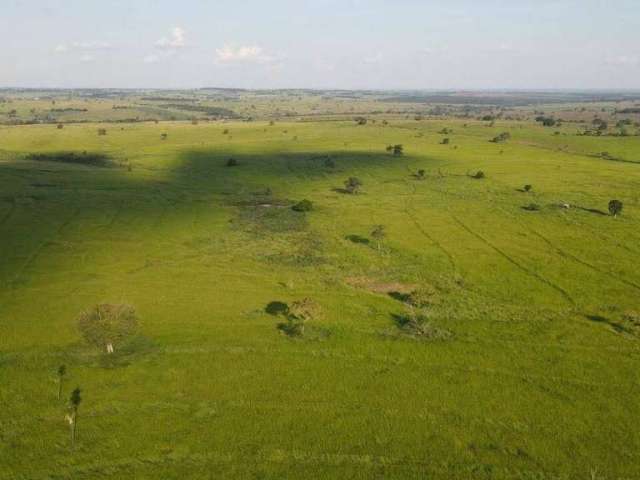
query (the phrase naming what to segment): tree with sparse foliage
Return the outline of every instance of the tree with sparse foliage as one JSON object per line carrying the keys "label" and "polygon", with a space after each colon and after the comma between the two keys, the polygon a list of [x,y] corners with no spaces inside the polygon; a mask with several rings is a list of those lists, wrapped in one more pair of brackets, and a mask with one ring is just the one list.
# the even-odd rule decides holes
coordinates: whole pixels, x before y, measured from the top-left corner
{"label": "tree with sparse foliage", "polygon": [[123,342],[135,334],[138,325],[136,312],[133,306],[125,304],[99,304],[81,313],[78,318],[78,325],[81,332],[85,339],[91,344],[102,350],[103,349],[109,354],[114,353],[114,345],[119,344]]}
{"label": "tree with sparse foliage", "polygon": [[609,202],[608,207],[609,211],[612,216],[617,217],[618,214],[620,214],[623,208],[623,204],[621,201],[617,200],[614,199]]}
{"label": "tree with sparse foliage", "polygon": [[304,299],[292,302],[292,304],[287,307],[284,313],[287,321],[278,326],[283,332],[290,336],[304,336],[306,323],[319,318],[321,314],[321,308],[315,301],[310,298],[304,298]]}
{"label": "tree with sparse foliage", "polygon": [[361,185],[362,187],[362,182],[356,177],[349,177],[344,183],[346,192],[350,194],[356,194],[359,192]]}
{"label": "tree with sparse foliage", "polygon": [[66,374],[66,366],[61,364],[58,368],[57,372],[58,378],[58,399],[62,398],[61,397],[62,391],[63,379]]}
{"label": "tree with sparse foliage", "polygon": [[401,156],[403,153],[403,145],[399,144],[397,144],[392,147],[392,152],[394,156]]}
{"label": "tree with sparse foliage", "polygon": [[374,239],[376,242],[378,251],[382,250],[381,249],[381,245],[386,236],[385,226],[381,225],[375,225],[371,233],[371,235]]}
{"label": "tree with sparse foliage", "polygon": [[67,414],[67,420],[70,426],[71,432],[71,441],[73,447],[75,444],[77,431],[78,411],[79,406],[82,400],[81,395],[81,391],[79,386],[72,391],[70,398],[69,407],[69,414]]}

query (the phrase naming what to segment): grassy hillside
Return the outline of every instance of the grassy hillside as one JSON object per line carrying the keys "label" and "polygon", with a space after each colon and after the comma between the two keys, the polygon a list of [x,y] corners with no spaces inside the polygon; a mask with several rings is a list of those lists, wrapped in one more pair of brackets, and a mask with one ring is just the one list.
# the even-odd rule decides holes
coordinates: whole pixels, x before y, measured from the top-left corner
{"label": "grassy hillside", "polygon": [[[571,124],[552,130],[526,123],[504,122],[391,120],[359,126],[352,122],[282,123],[182,123],[0,127],[0,479],[30,478],[181,478],[344,478],[541,479],[634,478],[640,475],[640,368],[640,137],[580,137]],[[75,320],[80,311],[103,302],[134,304],[140,317],[140,334],[109,356],[84,343]],[[277,328],[282,319],[264,310],[272,302],[290,302],[310,296],[323,310],[301,338],[291,338]],[[432,334],[416,335],[406,328],[406,295],[419,287],[431,293],[425,312]],[[77,445],[71,450],[65,400],[77,385],[82,389]],[[360,194],[343,193],[344,181],[353,175],[363,182]],[[57,367],[67,365],[62,401],[57,399]],[[606,205],[615,197],[625,204],[620,217],[609,216]],[[310,213],[296,212],[289,207],[304,198],[314,202]],[[376,224],[386,227],[380,249],[371,235]],[[384,151],[389,144],[405,145],[402,157]],[[511,132],[507,143],[488,142],[502,132]],[[480,169],[484,179],[471,178]]]}

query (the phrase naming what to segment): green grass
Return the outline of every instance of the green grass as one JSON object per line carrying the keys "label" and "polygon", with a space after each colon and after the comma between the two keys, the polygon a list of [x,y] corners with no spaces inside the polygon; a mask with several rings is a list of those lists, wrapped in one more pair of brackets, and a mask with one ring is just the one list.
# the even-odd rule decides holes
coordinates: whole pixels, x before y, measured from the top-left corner
{"label": "green grass", "polygon": [[[589,156],[602,150],[630,161],[640,162],[640,138],[576,137],[573,125],[561,127],[566,136],[529,123],[501,122],[490,128],[477,121],[392,121],[389,126],[348,122],[296,123],[179,123],[111,125],[106,136],[97,136],[97,125],[2,127],[0,135],[0,478],[438,478],[554,479],[638,477],[640,461],[640,353],[638,331],[624,319],[624,311],[640,309],[640,165]],[[100,302],[131,303],[140,314],[141,336],[109,358],[82,342],[74,319],[81,310]],[[426,284],[437,291],[437,302],[426,311],[432,325],[451,335],[426,340],[402,334],[395,320],[406,312],[403,304],[384,292]],[[323,318],[308,324],[323,334],[290,339],[276,328],[281,319],[264,312],[270,301],[288,302],[310,296],[323,307]],[[57,401],[56,369],[66,363],[65,400],[77,384],[83,391],[76,448],[71,451],[64,401]],[[110,160],[106,166],[46,160],[46,155],[82,151]],[[375,242],[349,241],[351,235],[368,238],[376,224],[384,224],[387,235],[380,252]],[[363,180],[362,194],[350,195],[337,191],[350,175]],[[620,218],[600,214],[612,197],[625,202]],[[312,212],[298,213],[288,207],[305,198],[314,202]],[[403,143],[406,155],[393,158],[384,147]],[[487,142],[505,130],[513,135],[505,145]],[[440,145],[442,127],[452,128],[451,145]],[[541,206],[540,212],[521,209],[532,202]],[[479,169],[487,174],[483,180],[468,177]],[[327,154],[336,161],[334,169],[323,164]],[[518,191],[525,183],[534,185],[531,193]],[[410,175],[425,168],[425,181]],[[239,166],[224,166],[231,156]]]}

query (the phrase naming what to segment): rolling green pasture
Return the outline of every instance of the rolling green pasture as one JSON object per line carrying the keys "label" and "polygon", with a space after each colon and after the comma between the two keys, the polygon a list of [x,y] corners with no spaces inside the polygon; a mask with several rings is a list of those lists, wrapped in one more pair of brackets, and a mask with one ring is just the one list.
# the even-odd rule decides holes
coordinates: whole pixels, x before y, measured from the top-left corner
{"label": "rolling green pasture", "polygon": [[[211,478],[622,479],[640,478],[640,332],[626,314],[640,309],[640,137],[576,137],[574,126],[561,127],[561,134],[530,124],[397,120],[357,126],[354,122],[150,124],[0,127],[0,479]],[[141,334],[110,357],[83,343],[74,319],[81,310],[100,302],[132,303],[140,314]],[[437,293],[427,315],[434,326],[450,334],[443,339],[419,339],[402,334],[395,320],[407,310],[395,293],[428,286]],[[278,318],[264,311],[270,301],[288,302],[310,296],[322,306],[323,317],[309,324],[310,335],[291,339],[277,330]],[[83,390],[76,448],[71,450],[64,400],[77,385]],[[60,152],[102,156],[107,167],[56,161]],[[62,400],[57,400],[56,368],[63,363],[69,368]],[[339,192],[350,175],[364,182],[360,195]],[[376,224],[385,225],[387,236],[380,250],[368,238]],[[304,198],[313,201],[314,211],[299,214],[287,206]],[[618,218],[608,215],[607,203],[616,197],[625,203]],[[404,144],[405,155],[397,158],[385,152],[387,144]],[[442,127],[453,128],[450,145],[440,145]],[[487,141],[505,130],[512,140],[499,145]],[[480,169],[487,175],[479,181],[469,176]],[[412,176],[420,168],[427,172],[424,181]],[[228,157],[238,160],[238,167],[225,167]],[[617,160],[594,157],[604,150]],[[535,202],[538,212],[522,209]]]}

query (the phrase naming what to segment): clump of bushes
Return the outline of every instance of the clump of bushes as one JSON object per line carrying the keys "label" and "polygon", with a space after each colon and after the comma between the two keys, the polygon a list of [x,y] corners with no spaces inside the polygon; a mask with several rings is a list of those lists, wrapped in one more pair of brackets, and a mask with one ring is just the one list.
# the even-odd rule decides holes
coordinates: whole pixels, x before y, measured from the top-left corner
{"label": "clump of bushes", "polygon": [[128,339],[136,332],[138,324],[136,312],[133,306],[126,304],[99,304],[79,314],[77,319],[78,327],[85,340],[92,345],[110,354],[114,352],[114,345],[123,343]]}
{"label": "clump of bushes", "polygon": [[608,209],[611,215],[615,217],[619,214],[620,214],[623,209],[623,203],[619,200],[615,200],[615,199],[610,201],[608,205]]}
{"label": "clump of bushes", "polygon": [[386,147],[386,151],[393,154],[395,156],[400,156],[403,154],[404,150],[403,145],[399,144],[395,144],[397,145],[389,145]]}
{"label": "clump of bushes", "polygon": [[429,285],[425,285],[416,289],[410,293],[406,297],[406,303],[414,307],[419,308],[424,308],[432,306],[438,304],[439,300],[438,293],[434,287]]}
{"label": "clump of bushes", "polygon": [[409,308],[406,314],[402,315],[394,315],[394,319],[396,324],[403,334],[422,339],[436,340],[449,338],[452,335],[449,331],[438,327],[432,323],[424,312],[418,311],[413,308]]}
{"label": "clump of bushes", "polygon": [[359,193],[362,182],[356,177],[350,177],[344,182],[346,194],[347,193],[351,194],[355,194]]}
{"label": "clump of bushes", "polygon": [[284,334],[291,337],[302,337],[305,335],[306,325],[309,321],[318,320],[321,316],[322,310],[318,303],[310,298],[304,298],[304,299],[292,302],[290,306],[282,302],[272,302],[268,305],[277,304],[278,308],[273,308],[273,314],[278,315],[284,315],[285,321],[278,324],[277,328]]}
{"label": "clump of bushes", "polygon": [[313,204],[310,200],[304,199],[292,206],[292,210],[299,212],[307,212],[312,210],[313,208]]}
{"label": "clump of bushes", "polygon": [[503,143],[510,139],[512,135],[508,132],[504,132],[491,139],[490,142],[495,143]]}

